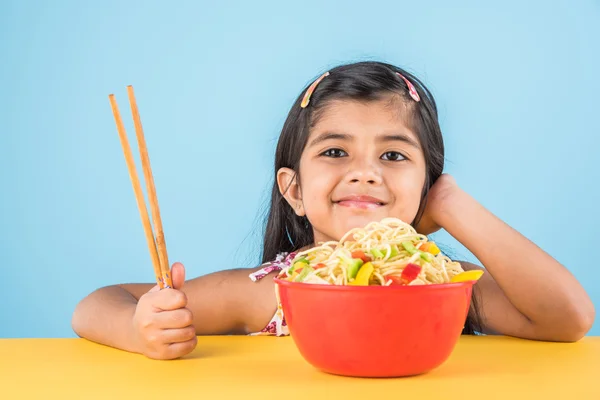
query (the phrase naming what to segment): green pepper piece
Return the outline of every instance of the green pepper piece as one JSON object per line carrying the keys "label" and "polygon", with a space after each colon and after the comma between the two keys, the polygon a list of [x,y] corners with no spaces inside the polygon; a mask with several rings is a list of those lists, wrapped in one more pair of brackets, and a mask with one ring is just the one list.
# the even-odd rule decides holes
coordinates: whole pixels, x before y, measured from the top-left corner
{"label": "green pepper piece", "polygon": [[414,247],[413,243],[409,241],[401,242],[404,249],[412,255],[414,255],[418,250]]}
{"label": "green pepper piece", "polygon": [[380,259],[385,257],[385,255],[381,250],[374,248],[373,247],[370,251],[370,252],[373,256],[375,259],[380,258]]}
{"label": "green pepper piece", "polygon": [[340,261],[347,266],[347,278],[349,279],[353,279],[364,262],[359,258],[350,258],[342,254],[340,256]]}
{"label": "green pepper piece", "polygon": [[396,245],[392,245],[391,248],[390,257],[388,258],[392,258],[398,256],[399,252],[399,251]]}
{"label": "green pepper piece", "polygon": [[430,253],[426,252],[420,252],[420,257],[426,261],[428,262],[432,262],[433,258],[433,257]]}
{"label": "green pepper piece", "polygon": [[301,282],[314,270],[311,266],[307,265],[306,265],[298,276],[293,280],[296,282]]}
{"label": "green pepper piece", "polygon": [[350,279],[354,279],[356,276],[359,270],[363,264],[363,261],[360,259],[348,259],[344,260],[344,262],[347,266],[347,278]]}

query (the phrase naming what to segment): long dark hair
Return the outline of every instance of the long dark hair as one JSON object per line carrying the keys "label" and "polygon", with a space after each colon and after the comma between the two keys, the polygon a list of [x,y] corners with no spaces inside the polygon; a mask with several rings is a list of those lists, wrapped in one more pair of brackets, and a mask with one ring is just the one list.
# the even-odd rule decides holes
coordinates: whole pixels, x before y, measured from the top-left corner
{"label": "long dark hair", "polygon": [[[291,168],[298,174],[301,155],[308,139],[310,128],[314,126],[328,104],[335,100],[375,101],[394,95],[402,99],[402,106],[407,108],[411,117],[410,122],[423,150],[426,167],[426,178],[421,197],[421,204],[412,225],[416,226],[423,213],[428,192],[431,187],[443,172],[444,162],[444,145],[441,131],[438,121],[436,104],[432,95],[422,82],[411,74],[395,66],[380,62],[359,62],[339,66],[330,70],[329,76],[320,82],[310,98],[310,104],[306,109],[300,106],[306,89],[302,91],[292,106],[281,132],[275,154],[274,177],[270,205],[265,225],[262,258],[262,262],[272,261],[281,252],[291,252],[314,243],[313,230],[307,218],[297,216],[280,192],[276,180],[277,171],[281,168]],[[463,333],[470,334],[481,331],[479,310],[476,293],[473,294],[471,307]],[[407,85],[396,73],[402,74],[415,86],[420,98],[420,103],[411,99]]]}

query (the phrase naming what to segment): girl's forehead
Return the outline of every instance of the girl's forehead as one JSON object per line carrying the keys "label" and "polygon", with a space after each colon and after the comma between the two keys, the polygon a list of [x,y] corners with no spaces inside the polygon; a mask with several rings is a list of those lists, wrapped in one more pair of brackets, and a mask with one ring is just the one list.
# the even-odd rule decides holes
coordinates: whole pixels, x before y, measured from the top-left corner
{"label": "girl's forehead", "polygon": [[344,100],[336,100],[331,102],[318,112],[318,117],[314,120],[310,130],[309,139],[314,136],[326,132],[341,133],[356,136],[373,136],[379,133],[396,132],[411,136],[414,140],[418,140],[410,125],[410,107],[400,100],[391,98],[368,101]]}

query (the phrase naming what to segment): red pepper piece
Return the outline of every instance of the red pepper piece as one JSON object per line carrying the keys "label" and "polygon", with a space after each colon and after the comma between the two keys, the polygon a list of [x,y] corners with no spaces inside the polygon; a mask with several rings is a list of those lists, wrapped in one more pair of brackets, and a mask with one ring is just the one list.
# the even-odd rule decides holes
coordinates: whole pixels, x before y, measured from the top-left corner
{"label": "red pepper piece", "polygon": [[418,265],[410,263],[405,267],[400,276],[388,276],[387,278],[391,281],[391,285],[407,285],[418,277],[422,267]]}
{"label": "red pepper piece", "polygon": [[371,261],[371,258],[362,251],[358,250],[360,251],[355,251],[351,253],[351,257],[355,259],[361,259],[363,262],[364,263]]}
{"label": "red pepper piece", "polygon": [[415,264],[409,263],[404,269],[402,272],[401,277],[402,281],[406,284],[407,284],[415,280],[421,271],[421,266]]}

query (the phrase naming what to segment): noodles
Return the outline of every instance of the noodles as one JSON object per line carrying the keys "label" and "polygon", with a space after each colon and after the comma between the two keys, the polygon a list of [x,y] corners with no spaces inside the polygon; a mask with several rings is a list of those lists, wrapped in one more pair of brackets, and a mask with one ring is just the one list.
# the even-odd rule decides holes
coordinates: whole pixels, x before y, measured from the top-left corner
{"label": "noodles", "polygon": [[462,274],[468,275],[469,280],[477,280],[481,275],[480,271],[469,271],[465,273],[460,264],[443,255],[434,242],[428,240],[425,235],[418,234],[412,226],[394,218],[386,218],[379,222],[372,222],[365,227],[352,229],[338,242],[327,242],[305,251],[299,252],[289,268],[283,270],[279,277],[291,281],[319,284],[346,285],[364,286],[369,285],[415,285],[438,284],[466,280],[461,278]]}

